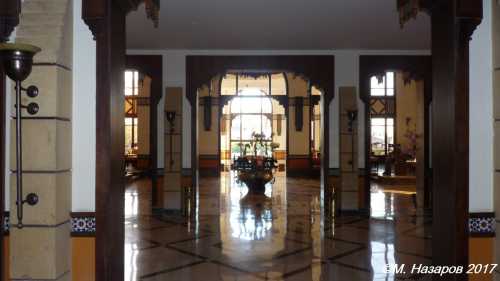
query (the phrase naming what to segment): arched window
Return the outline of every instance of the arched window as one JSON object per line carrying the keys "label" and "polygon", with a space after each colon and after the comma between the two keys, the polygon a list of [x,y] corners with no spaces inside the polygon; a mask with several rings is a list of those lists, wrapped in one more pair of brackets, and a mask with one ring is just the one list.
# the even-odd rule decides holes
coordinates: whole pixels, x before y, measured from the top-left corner
{"label": "arched window", "polygon": [[[221,95],[231,95],[235,96],[229,103],[229,108],[228,112],[231,116],[230,135],[229,137],[231,150],[231,158],[242,154],[241,148],[251,141],[253,133],[263,134],[267,142],[272,142],[273,105],[270,95],[286,95],[286,83],[283,73],[278,74],[263,74],[257,77],[240,74],[228,74],[221,80]],[[268,151],[269,155],[272,152]]]}
{"label": "arched window", "polygon": [[256,133],[265,135],[266,139],[271,140],[272,128],[272,103],[269,97],[265,96],[263,92],[246,89],[238,92],[238,97],[235,97],[230,103],[230,111],[232,115],[231,138],[232,141],[248,141],[252,139],[252,133]]}

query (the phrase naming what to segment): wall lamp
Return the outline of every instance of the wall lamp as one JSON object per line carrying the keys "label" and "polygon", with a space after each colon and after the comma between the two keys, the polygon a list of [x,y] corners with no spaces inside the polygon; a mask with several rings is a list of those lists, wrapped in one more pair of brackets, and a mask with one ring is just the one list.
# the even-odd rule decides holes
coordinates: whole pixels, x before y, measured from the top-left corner
{"label": "wall lamp", "polygon": [[348,126],[349,133],[353,131],[353,126],[354,122],[357,118],[357,110],[347,110]]}
{"label": "wall lamp", "polygon": [[175,120],[176,112],[174,111],[166,111],[166,118],[169,123],[170,127],[170,162],[169,160],[170,166],[170,171],[172,171],[174,163],[173,156],[173,134],[175,130],[174,126],[175,124]]}
{"label": "wall lamp", "polygon": [[0,46],[0,57],[3,62],[3,69],[6,75],[15,82],[16,98],[15,106],[16,110],[16,183],[17,193],[16,197],[17,217],[18,221],[17,225],[18,229],[23,227],[23,205],[27,203],[32,206],[37,204],[39,200],[38,195],[34,193],[30,193],[24,199],[23,194],[23,181],[22,158],[22,108],[25,108],[30,115],[38,114],[39,108],[38,104],[33,102],[26,105],[22,105],[21,100],[21,95],[24,91],[30,99],[38,96],[39,92],[37,86],[30,86],[24,89],[21,84],[31,73],[33,62],[33,56],[42,50],[38,47],[26,44],[1,43]]}

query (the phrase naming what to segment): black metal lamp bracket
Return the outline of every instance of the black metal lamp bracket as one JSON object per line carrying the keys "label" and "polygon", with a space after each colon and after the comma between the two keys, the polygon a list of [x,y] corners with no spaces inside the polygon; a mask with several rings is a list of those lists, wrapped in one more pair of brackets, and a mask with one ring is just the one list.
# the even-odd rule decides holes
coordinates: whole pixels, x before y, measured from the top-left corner
{"label": "black metal lamp bracket", "polygon": [[41,48],[25,44],[16,44],[2,43],[0,46],[0,57],[3,63],[3,68],[8,77],[15,81],[16,103],[15,101],[16,117],[16,180],[17,193],[16,197],[17,217],[17,228],[23,228],[23,205],[26,203],[31,206],[36,205],[39,201],[38,195],[34,193],[30,193],[24,198],[23,193],[22,138],[22,110],[24,107],[30,115],[34,115],[38,113],[40,109],[38,103],[32,102],[27,105],[23,105],[21,101],[21,96],[24,91],[30,99],[39,96],[39,89],[35,86],[30,86],[24,89],[21,84],[31,73],[33,62],[33,57]]}

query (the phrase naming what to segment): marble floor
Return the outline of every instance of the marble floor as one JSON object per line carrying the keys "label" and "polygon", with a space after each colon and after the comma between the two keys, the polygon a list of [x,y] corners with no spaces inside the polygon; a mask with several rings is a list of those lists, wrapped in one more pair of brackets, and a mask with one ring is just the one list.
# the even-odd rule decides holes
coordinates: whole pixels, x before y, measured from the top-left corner
{"label": "marble floor", "polygon": [[408,273],[404,274],[387,273],[387,265],[404,264],[409,268],[414,264],[431,264],[431,222],[429,218],[416,215],[411,195],[372,187],[372,213],[370,218],[354,216],[342,216],[334,219],[330,228],[321,218],[319,181],[287,178],[279,174],[274,184],[266,187],[266,197],[246,198],[247,188],[237,183],[229,172],[219,178],[204,178],[200,180],[197,219],[186,221],[174,216],[153,216],[150,209],[150,184],[148,180],[133,181],[128,184],[126,192],[126,209],[125,280],[199,280],[203,281],[228,280],[386,280],[431,280],[426,276],[419,276]]}

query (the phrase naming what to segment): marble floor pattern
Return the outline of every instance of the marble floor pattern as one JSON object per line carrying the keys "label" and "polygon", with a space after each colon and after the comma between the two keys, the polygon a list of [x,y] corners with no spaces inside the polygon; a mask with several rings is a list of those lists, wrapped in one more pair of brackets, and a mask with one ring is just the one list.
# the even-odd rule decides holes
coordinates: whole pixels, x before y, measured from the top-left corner
{"label": "marble floor pattern", "polygon": [[200,178],[198,214],[191,222],[174,216],[153,215],[150,208],[150,183],[146,179],[129,182],[126,189],[125,240],[125,280],[199,280],[203,281],[230,280],[347,280],[430,280],[427,276],[387,273],[387,265],[402,264],[431,264],[431,219],[417,214],[410,194],[383,191],[374,186],[372,190],[372,213],[370,218],[355,216],[342,216],[335,218],[329,231],[325,231],[325,223],[321,219],[319,180],[285,178],[281,173],[276,178],[276,182],[266,188],[267,198],[246,200],[247,188],[239,184],[229,172],[218,178]]}

